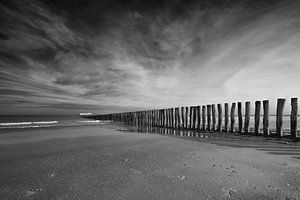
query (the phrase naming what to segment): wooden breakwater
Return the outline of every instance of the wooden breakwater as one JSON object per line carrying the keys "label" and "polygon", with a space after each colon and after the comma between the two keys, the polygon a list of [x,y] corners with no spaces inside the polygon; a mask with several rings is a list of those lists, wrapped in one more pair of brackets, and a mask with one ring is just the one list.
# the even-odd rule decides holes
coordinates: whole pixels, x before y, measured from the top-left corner
{"label": "wooden breakwater", "polygon": [[[277,99],[276,118],[276,127],[269,127],[269,100],[255,101],[254,106],[254,127],[249,127],[251,103],[248,101],[244,103],[244,109],[242,102],[232,103],[224,103],[224,110],[223,108],[223,104],[213,104],[198,106],[181,107],[130,112],[117,113],[89,116],[86,117],[100,120],[110,120],[124,123],[129,125],[140,126],[151,126],[182,129],[205,131],[213,131],[246,134],[283,137],[288,135],[290,137],[298,139],[300,138],[300,133],[297,129],[298,103],[298,98],[291,98],[290,127],[288,131],[282,129],[283,121],[283,113],[286,99],[282,98]],[[262,127],[260,127],[260,121],[262,117]],[[244,116],[243,113],[243,108],[244,110]]]}

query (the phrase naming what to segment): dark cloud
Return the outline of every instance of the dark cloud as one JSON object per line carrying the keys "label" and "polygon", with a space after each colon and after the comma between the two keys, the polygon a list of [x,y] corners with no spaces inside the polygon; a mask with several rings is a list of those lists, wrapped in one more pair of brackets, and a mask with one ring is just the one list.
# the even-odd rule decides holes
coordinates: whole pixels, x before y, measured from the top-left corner
{"label": "dark cloud", "polygon": [[[113,110],[113,108],[126,109],[120,105],[136,107],[174,105],[181,103],[187,104],[210,101],[223,101],[224,97],[244,95],[248,97],[274,93],[266,91],[270,83],[277,80],[277,74],[282,72],[280,66],[287,65],[292,73],[288,75],[282,75],[278,80],[285,80],[287,76],[293,76],[288,79],[294,86],[296,81],[293,77],[299,71],[296,66],[298,54],[300,26],[299,1],[261,0],[203,0],[199,1],[181,0],[137,0],[133,1],[109,0],[27,0],[21,1],[13,0],[11,1],[1,1],[0,6],[0,81],[0,107],[7,107],[11,105],[14,112],[28,108],[29,113],[35,107],[47,112],[56,106],[60,112],[73,106],[89,109],[89,105]],[[237,81],[246,80],[252,84],[252,80],[245,77],[248,72],[257,75],[258,71],[268,77],[258,82],[266,89],[254,91],[257,86],[241,88],[234,85]],[[291,95],[299,90],[295,88],[285,95]],[[243,91],[253,91],[247,96]],[[269,62],[276,59],[276,64]],[[191,96],[190,91],[196,93]],[[272,73],[268,75],[270,68]]]}

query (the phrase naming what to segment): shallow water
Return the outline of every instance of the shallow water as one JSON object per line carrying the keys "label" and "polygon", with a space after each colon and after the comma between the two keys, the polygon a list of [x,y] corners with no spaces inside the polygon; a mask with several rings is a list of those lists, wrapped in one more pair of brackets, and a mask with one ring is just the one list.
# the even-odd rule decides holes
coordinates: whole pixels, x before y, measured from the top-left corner
{"label": "shallow water", "polygon": [[87,119],[80,117],[82,116],[76,115],[0,115],[0,130],[1,132],[9,130],[35,129],[36,128],[52,128],[67,127],[78,126],[97,125],[101,123],[103,123],[103,121]]}
{"label": "shallow water", "polygon": [[296,142],[288,138],[277,138],[257,136],[246,135],[227,133],[214,132],[202,131],[189,130],[177,129],[166,128],[147,126],[130,126],[119,123],[112,123],[105,125],[111,128],[126,133],[157,134],[185,139],[202,142],[208,142],[222,146],[227,146],[241,148],[254,148],[260,151],[264,151],[270,154],[279,155],[285,155],[289,156],[293,158],[300,159],[300,141]]}

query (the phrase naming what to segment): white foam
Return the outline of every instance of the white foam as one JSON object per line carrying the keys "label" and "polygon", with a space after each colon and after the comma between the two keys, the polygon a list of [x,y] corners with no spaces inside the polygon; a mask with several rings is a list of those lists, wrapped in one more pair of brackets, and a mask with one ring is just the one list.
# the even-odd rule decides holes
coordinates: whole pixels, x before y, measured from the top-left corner
{"label": "white foam", "polygon": [[20,126],[29,125],[44,124],[55,124],[59,122],[56,121],[39,121],[35,122],[14,122],[0,123],[0,126]]}
{"label": "white foam", "polygon": [[30,125],[33,123],[31,122],[9,122],[5,123],[0,123],[0,126],[13,126],[26,125]]}
{"label": "white foam", "polygon": [[33,122],[32,124],[55,124],[59,122],[56,121],[41,121],[37,122]]}
{"label": "white foam", "polygon": [[51,127],[51,125],[31,125],[27,126],[12,126],[4,127],[0,127],[0,129],[18,129],[33,128],[38,128]]}
{"label": "white foam", "polygon": [[90,123],[98,123],[102,121],[98,120],[88,120],[86,121],[81,121],[79,122]]}

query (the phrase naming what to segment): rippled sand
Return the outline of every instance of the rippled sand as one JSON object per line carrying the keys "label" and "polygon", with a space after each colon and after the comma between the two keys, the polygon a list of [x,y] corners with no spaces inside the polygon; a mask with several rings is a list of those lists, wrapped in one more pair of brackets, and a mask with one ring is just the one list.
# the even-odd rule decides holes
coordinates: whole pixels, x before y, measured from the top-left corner
{"label": "rippled sand", "polygon": [[300,145],[289,141],[245,136],[232,136],[227,134],[182,132],[167,130],[138,131],[131,128],[110,125],[108,126],[100,126],[31,130],[4,133],[0,133],[0,199],[121,199],[163,199],[267,199],[300,199]]}

